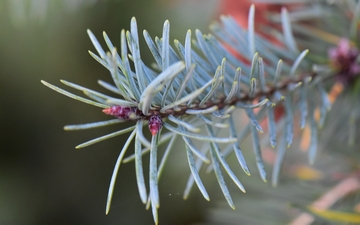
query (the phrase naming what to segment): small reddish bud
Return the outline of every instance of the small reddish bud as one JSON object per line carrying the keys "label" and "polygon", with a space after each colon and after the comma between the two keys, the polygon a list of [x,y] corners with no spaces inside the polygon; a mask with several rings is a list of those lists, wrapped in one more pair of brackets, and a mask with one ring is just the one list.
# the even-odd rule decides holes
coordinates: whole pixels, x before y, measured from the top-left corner
{"label": "small reddish bud", "polygon": [[140,114],[138,109],[137,108],[137,107],[116,106],[112,106],[108,108],[102,110],[105,114],[114,116],[124,120],[133,120],[137,118],[138,118],[139,114]]}
{"label": "small reddish bud", "polygon": [[358,58],[360,54],[359,48],[358,50],[355,45],[353,47],[348,39],[343,38],[339,42],[337,47],[331,48],[329,49],[328,54],[332,64],[337,71],[337,79],[341,82],[345,84],[351,84],[354,79],[359,76],[360,72],[360,65],[358,61]]}
{"label": "small reddish bud", "polygon": [[151,133],[153,136],[157,134],[160,130],[162,127],[163,123],[161,117],[158,115],[153,114],[153,115],[150,116],[148,123],[149,129]]}
{"label": "small reddish bud", "polygon": [[102,110],[102,112],[108,115],[111,115],[112,113],[112,111],[111,106],[110,108],[106,108]]}

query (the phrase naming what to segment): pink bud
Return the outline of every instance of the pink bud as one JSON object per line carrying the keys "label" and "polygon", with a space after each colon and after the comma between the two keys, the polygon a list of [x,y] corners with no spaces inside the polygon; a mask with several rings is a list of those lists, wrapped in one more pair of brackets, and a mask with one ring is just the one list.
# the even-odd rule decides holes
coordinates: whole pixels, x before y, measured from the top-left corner
{"label": "pink bud", "polygon": [[114,116],[124,120],[132,120],[138,118],[138,114],[139,114],[137,107],[116,106],[115,106],[112,106],[108,108],[102,110],[105,114]]}
{"label": "pink bud", "polygon": [[337,47],[331,48],[329,49],[328,54],[331,61],[330,61],[337,73],[336,76],[337,80],[343,83],[347,84],[351,84],[354,79],[359,76],[360,70],[360,65],[357,60],[358,56],[360,55],[360,51],[356,46],[352,46],[350,41],[348,39],[342,38],[339,42]]}
{"label": "pink bud", "polygon": [[163,122],[162,121],[161,117],[158,115],[156,115],[154,114],[150,116],[148,123],[149,129],[151,133],[153,136],[157,134],[162,127]]}

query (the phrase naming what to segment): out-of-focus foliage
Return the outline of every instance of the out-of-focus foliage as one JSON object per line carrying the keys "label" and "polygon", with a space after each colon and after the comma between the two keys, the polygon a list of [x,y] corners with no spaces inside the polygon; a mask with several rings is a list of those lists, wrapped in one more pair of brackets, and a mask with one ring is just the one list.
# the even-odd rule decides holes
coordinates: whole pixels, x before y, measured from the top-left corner
{"label": "out-of-focus foliage", "polygon": [[46,19],[50,18],[52,10],[56,10],[68,12],[77,13],[82,10],[86,7],[91,7],[96,3],[101,1],[106,2],[102,0],[3,0],[0,4],[1,9],[7,11],[13,25],[21,27],[21,26],[25,26],[34,22],[38,22],[42,24],[46,23]]}

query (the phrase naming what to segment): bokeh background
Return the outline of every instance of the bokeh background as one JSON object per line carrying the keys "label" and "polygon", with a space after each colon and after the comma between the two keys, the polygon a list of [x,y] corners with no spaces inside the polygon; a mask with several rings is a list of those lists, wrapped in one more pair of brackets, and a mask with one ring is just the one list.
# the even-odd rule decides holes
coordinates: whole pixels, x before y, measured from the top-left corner
{"label": "bokeh background", "polygon": [[[147,29],[152,37],[161,36],[163,22],[169,18],[171,25],[171,39],[177,38],[183,43],[187,29],[199,29],[207,33],[209,23],[218,17],[222,1],[213,0],[181,1],[151,0],[62,0],[0,0],[0,212],[0,224],[153,224],[151,211],[146,211],[138,196],[133,163],[121,165],[110,214],[105,216],[105,206],[108,188],[114,164],[126,138],[122,136],[75,151],[75,145],[119,129],[121,125],[86,131],[65,132],[62,126],[104,120],[108,118],[97,108],[72,100],[45,87],[40,83],[41,79],[61,87],[60,78],[100,91],[104,90],[96,84],[98,79],[111,81],[108,71],[90,57],[86,50],[94,50],[85,30],[90,28],[102,43],[102,31],[106,31],[113,43],[118,46],[121,29],[129,29],[130,19],[135,15],[140,30]],[[248,178],[239,170],[240,179],[246,178],[245,186],[249,192],[244,196],[229,181],[229,188],[233,193],[238,211],[233,211],[226,205],[213,175],[204,177],[204,181],[212,200],[208,204],[195,187],[188,201],[181,198],[189,172],[181,144],[172,154],[159,185],[161,204],[159,218],[160,224],[283,224],[297,213],[288,203],[307,204],[312,201],[336,181],[330,174],[350,171],[354,163],[347,164],[348,156],[323,154],[319,156],[316,166],[319,170],[301,170],[300,164],[306,161],[306,154],[294,150],[287,162],[289,170],[284,172],[280,187],[276,190],[262,182],[257,174]],[[142,58],[147,63],[153,62],[142,39]],[[251,146],[244,154],[253,162]],[[249,163],[251,171],[256,171],[254,163]],[[336,141],[332,148],[342,148]]]}

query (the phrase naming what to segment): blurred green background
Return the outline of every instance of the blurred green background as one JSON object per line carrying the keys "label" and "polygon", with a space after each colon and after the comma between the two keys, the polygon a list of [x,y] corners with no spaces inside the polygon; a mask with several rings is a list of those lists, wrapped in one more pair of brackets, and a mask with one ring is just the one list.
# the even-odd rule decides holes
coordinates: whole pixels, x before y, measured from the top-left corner
{"label": "blurred green background", "polygon": [[[106,31],[115,46],[119,46],[120,29],[129,29],[130,19],[136,16],[140,32],[146,28],[152,37],[161,36],[163,22],[169,18],[171,25],[171,40],[177,38],[183,43],[186,31],[199,29],[207,34],[210,22],[217,19],[220,0],[187,0],[183,1],[147,0],[0,0],[0,124],[1,128],[0,143],[0,224],[153,224],[151,211],[146,211],[140,200],[136,185],[133,162],[122,165],[118,176],[110,214],[105,216],[105,206],[109,182],[115,162],[126,138],[122,136],[75,151],[76,145],[91,139],[120,129],[121,125],[86,131],[64,132],[63,125],[99,121],[109,119],[99,109],[65,97],[43,86],[40,79],[62,87],[59,79],[67,80],[101,92],[105,91],[97,83],[98,78],[111,82],[109,72],[88,55],[87,50],[95,51],[86,33],[86,29],[91,29],[103,46],[102,31]],[[238,224],[255,225],[284,224],[292,219],[297,212],[287,203],[309,204],[340,180],[332,175],[336,173],[346,173],[358,168],[358,154],[339,154],[339,152],[355,152],[357,147],[346,148],[343,140],[339,140],[334,132],[346,119],[331,111],[328,121],[337,121],[321,136],[325,138],[320,147],[326,147],[319,155],[314,170],[303,174],[296,170],[307,163],[307,154],[292,148],[285,161],[283,174],[278,188],[274,189],[262,182],[257,173],[251,146],[243,146],[253,176],[247,178],[236,163],[236,171],[247,190],[247,195],[242,194],[233,183],[228,182],[237,210],[233,211],[226,204],[213,174],[204,177],[204,183],[211,197],[211,202],[207,203],[195,187],[188,200],[184,201],[182,196],[190,170],[182,146],[173,151],[159,184],[161,204],[159,215],[160,224]],[[154,62],[141,37],[141,58],[148,64]],[[344,199],[354,205],[359,199],[359,192],[356,198]],[[334,110],[349,107],[336,103]],[[267,166],[267,172],[271,175],[271,167]],[[143,167],[147,167],[147,155]],[[322,221],[315,224],[329,224]],[[230,157],[229,162],[237,162]],[[294,146],[298,143],[296,138]]]}

